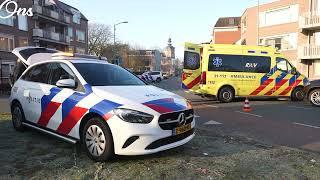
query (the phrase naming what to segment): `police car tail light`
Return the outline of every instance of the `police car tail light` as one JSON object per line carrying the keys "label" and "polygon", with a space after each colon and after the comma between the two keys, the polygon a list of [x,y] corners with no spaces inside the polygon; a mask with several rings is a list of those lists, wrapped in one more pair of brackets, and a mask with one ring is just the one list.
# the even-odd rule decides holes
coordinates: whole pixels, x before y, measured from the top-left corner
{"label": "police car tail light", "polygon": [[206,72],[205,71],[201,73],[201,77],[200,84],[201,84],[205,85],[206,83]]}
{"label": "police car tail light", "polygon": [[151,122],[153,120],[154,116],[149,114],[133,110],[127,109],[115,109],[114,112],[119,118],[126,122],[133,123],[147,124]]}

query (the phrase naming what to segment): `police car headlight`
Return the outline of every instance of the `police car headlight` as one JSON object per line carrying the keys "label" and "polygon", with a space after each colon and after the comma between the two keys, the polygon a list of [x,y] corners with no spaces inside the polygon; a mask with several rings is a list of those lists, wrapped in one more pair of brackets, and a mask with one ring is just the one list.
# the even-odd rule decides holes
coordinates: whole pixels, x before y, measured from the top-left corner
{"label": "police car headlight", "polygon": [[133,123],[147,124],[151,122],[153,120],[154,116],[149,114],[133,110],[125,109],[115,109],[114,111],[115,115],[116,115],[121,119],[126,122]]}

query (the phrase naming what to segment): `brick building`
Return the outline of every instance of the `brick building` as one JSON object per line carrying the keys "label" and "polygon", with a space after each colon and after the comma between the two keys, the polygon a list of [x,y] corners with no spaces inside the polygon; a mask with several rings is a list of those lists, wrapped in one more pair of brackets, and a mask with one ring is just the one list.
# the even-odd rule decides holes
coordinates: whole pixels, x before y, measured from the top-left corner
{"label": "brick building", "polygon": [[[38,46],[51,48],[65,51],[81,53],[88,53],[88,20],[80,11],[75,8],[57,0],[17,0],[18,8],[25,8],[27,9],[32,8],[33,16],[24,16],[15,14],[15,15],[9,18],[0,18],[0,67],[1,80],[7,80],[8,74],[2,72],[8,72],[7,65],[1,66],[3,63],[12,65],[16,59],[12,55],[8,55],[14,48],[24,46]],[[0,15],[4,17],[9,15],[5,8],[0,9]],[[11,4],[9,8],[14,9],[15,7]],[[1,5],[6,0],[0,0]]]}
{"label": "brick building", "polygon": [[127,55],[126,68],[130,69],[135,72],[155,71],[160,71],[161,69],[161,54],[159,50],[134,50],[136,51],[132,51]]}
{"label": "brick building", "polygon": [[241,37],[241,29],[240,31],[241,26],[240,23],[241,17],[221,17],[223,18],[219,18],[215,25],[213,29],[213,37],[212,42],[216,44],[235,44]]}
{"label": "brick building", "polygon": [[320,79],[320,0],[279,0],[265,4],[264,4],[246,9],[241,18],[241,38],[240,43],[250,45],[267,45],[275,47],[285,54],[288,59],[296,66],[299,71],[307,76],[311,79]]}

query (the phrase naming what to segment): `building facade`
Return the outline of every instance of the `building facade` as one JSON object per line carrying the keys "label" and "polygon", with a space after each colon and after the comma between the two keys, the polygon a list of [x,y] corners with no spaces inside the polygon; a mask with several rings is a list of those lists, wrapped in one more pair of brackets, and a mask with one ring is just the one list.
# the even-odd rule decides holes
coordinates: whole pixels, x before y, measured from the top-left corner
{"label": "building facade", "polygon": [[[8,64],[10,61],[12,65],[15,60],[13,56],[7,54],[15,48],[25,46],[35,46],[46,47],[64,51],[81,53],[84,54],[88,52],[88,20],[80,11],[75,8],[57,0],[20,0],[16,1],[19,8],[25,8],[27,9],[32,8],[33,16],[25,16],[16,14],[13,16],[6,18],[0,18],[0,63]],[[2,72],[7,72],[7,69],[1,68],[0,71],[2,75],[0,79],[8,79],[8,74]],[[5,8],[1,8],[0,13],[1,17],[5,17],[9,15]],[[9,9],[13,9],[15,8],[12,3],[10,6],[9,4]],[[0,0],[0,4],[4,3],[5,0]],[[12,58],[14,59],[7,59]]]}
{"label": "building facade", "polygon": [[127,62],[126,68],[127,68],[135,72],[157,71],[159,71],[161,70],[161,54],[159,50],[134,50],[136,51],[131,51],[127,56]]}
{"label": "building facade", "polygon": [[238,42],[241,37],[241,27],[240,23],[241,17],[221,17],[223,18],[219,18],[215,25],[213,29],[212,40],[213,43],[218,44],[234,44]]}
{"label": "building facade", "polygon": [[287,59],[302,73],[311,79],[320,79],[320,1],[316,0],[279,0],[273,2],[246,9],[241,18],[241,39],[239,43],[249,45],[264,45],[273,46],[286,55]]}

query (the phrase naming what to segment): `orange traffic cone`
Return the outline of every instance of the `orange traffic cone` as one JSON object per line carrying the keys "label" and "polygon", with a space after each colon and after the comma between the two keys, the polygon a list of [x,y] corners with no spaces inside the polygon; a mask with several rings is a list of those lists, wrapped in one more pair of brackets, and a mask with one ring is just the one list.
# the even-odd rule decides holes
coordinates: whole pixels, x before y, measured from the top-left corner
{"label": "orange traffic cone", "polygon": [[246,97],[246,99],[244,103],[243,111],[246,112],[251,112],[252,110],[251,106],[250,105],[248,97]]}

